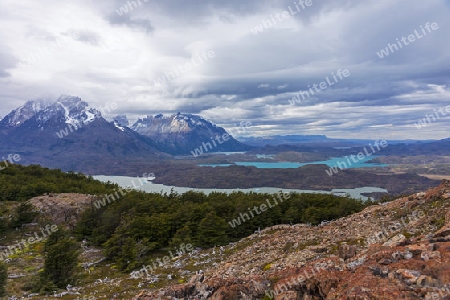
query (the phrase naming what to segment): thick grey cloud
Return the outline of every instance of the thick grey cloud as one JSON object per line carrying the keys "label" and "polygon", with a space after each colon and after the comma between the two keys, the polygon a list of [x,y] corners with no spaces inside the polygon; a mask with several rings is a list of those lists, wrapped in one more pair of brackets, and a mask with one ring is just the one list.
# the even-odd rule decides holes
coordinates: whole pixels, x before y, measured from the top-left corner
{"label": "thick grey cloud", "polygon": [[[448,34],[450,1],[388,0],[311,0],[310,5],[288,0],[230,1],[207,0],[129,1],[68,0],[62,3],[46,0],[40,2],[4,0],[6,8],[0,26],[11,29],[0,33],[5,46],[0,53],[0,98],[4,104],[0,109],[1,116],[28,100],[45,97],[55,99],[60,94],[78,95],[96,107],[115,100],[119,105],[118,113],[138,115],[183,112],[200,114],[217,123],[230,128],[241,121],[248,120],[254,124],[249,134],[325,134],[333,137],[386,138],[447,138],[450,114],[419,130],[413,124],[435,110],[450,104],[450,38]],[[350,74],[293,105],[289,102],[300,92],[305,92],[346,68]],[[424,28],[428,24],[436,23],[436,30]],[[215,56],[207,57],[210,50]],[[408,45],[401,41],[404,36]]]}

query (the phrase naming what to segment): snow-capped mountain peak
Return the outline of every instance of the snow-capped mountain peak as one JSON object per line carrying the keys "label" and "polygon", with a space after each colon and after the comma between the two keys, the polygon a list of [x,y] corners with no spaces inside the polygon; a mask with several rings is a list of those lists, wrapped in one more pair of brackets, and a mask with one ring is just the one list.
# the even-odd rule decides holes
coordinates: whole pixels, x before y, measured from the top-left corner
{"label": "snow-capped mountain peak", "polygon": [[132,129],[138,132],[140,132],[147,129],[153,132],[161,134],[168,133],[187,133],[197,129],[201,127],[204,128],[216,128],[216,125],[209,121],[197,115],[179,113],[169,116],[164,116],[161,114],[154,116],[148,116],[145,118],[140,119],[130,127]]}
{"label": "snow-capped mountain peak", "polygon": [[[197,115],[178,113],[166,117],[160,114],[155,116],[149,116],[140,119],[129,128],[140,134],[151,138],[157,142],[164,151],[173,154],[186,154],[200,145],[204,142],[209,142],[213,137],[222,136],[227,132],[221,127],[219,127],[213,123]],[[248,150],[248,147],[242,144],[230,137],[227,142],[219,145],[215,149],[215,151],[239,151]]]}
{"label": "snow-capped mountain peak", "polygon": [[101,117],[101,114],[99,110],[92,108],[90,108],[88,103],[81,100],[82,98],[65,95],[61,95],[58,99],[55,105],[57,107],[52,107],[51,111],[59,111],[58,106],[63,110],[65,121],[65,123],[73,125],[78,126],[82,123],[87,124],[93,121],[97,118]]}
{"label": "snow-capped mountain peak", "polygon": [[34,117],[38,127],[42,129],[50,127],[47,122],[52,120],[72,125],[76,128],[90,123],[96,119],[102,117],[101,112],[95,108],[91,108],[87,102],[81,100],[81,98],[67,95],[62,95],[53,103],[45,100],[29,101],[22,106],[14,110],[6,116],[0,122],[0,132],[7,132],[22,125],[28,120]]}
{"label": "snow-capped mountain peak", "polygon": [[127,127],[131,124],[130,123],[127,116],[125,115],[117,115],[117,116],[113,118],[113,121],[119,125],[121,127]]}
{"label": "snow-capped mountain peak", "polygon": [[6,116],[0,121],[0,125],[2,125],[7,128],[13,128],[19,126],[32,117],[49,106],[51,104],[45,100],[32,100],[25,103],[25,104],[14,110]]}
{"label": "snow-capped mountain peak", "polygon": [[[81,98],[76,97],[62,96],[57,100],[56,106],[60,106],[64,112],[65,123],[73,125],[78,126],[82,123],[87,124],[93,121],[97,118],[101,117],[101,112],[93,108],[90,108],[87,102],[81,101]],[[55,111],[58,111],[57,107]]]}
{"label": "snow-capped mountain peak", "polygon": [[5,153],[19,153],[27,163],[46,163],[68,170],[80,170],[80,166],[87,166],[97,162],[100,169],[101,165],[119,161],[132,157],[138,157],[144,161],[148,159],[156,159],[167,156],[156,149],[152,140],[121,126],[117,127],[103,118],[99,110],[94,109],[77,97],[62,96],[46,107],[30,103],[10,114],[5,122],[19,116],[23,119],[28,118],[24,123],[12,128],[0,127],[0,145]]}

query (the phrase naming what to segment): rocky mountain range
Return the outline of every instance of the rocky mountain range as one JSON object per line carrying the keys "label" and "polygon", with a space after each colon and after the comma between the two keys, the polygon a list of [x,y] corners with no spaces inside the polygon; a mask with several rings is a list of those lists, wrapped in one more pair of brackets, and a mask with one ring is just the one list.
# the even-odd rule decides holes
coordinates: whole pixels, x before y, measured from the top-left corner
{"label": "rocky mountain range", "polygon": [[[28,102],[11,112],[0,121],[0,151],[4,153],[19,153],[22,158],[21,163],[28,164],[40,164],[44,166],[91,173],[107,168],[110,174],[117,164],[139,163],[166,159],[175,154],[188,154],[196,148],[201,147],[204,142],[210,142],[215,136],[222,135],[227,131],[198,116],[183,114],[179,114],[168,117],[158,116],[141,119],[130,127],[126,115],[117,116],[111,123],[103,117],[102,112],[111,112],[111,107],[98,109],[90,107],[88,103],[77,97],[63,95],[53,102],[41,100]],[[231,137],[227,142],[207,150],[211,152],[224,151],[241,151],[249,148]]]}
{"label": "rocky mountain range", "polygon": [[217,126],[211,122],[197,115],[176,113],[170,116],[164,116],[161,114],[140,119],[130,127],[137,132],[152,139],[158,144],[159,148],[168,153],[175,154],[190,154],[190,152],[200,147],[205,143],[210,143],[211,147],[204,148],[205,152],[227,152],[246,151],[252,147],[245,145],[231,137],[225,142],[220,143],[218,142],[211,143],[211,137],[222,136],[227,133],[223,128]]}
{"label": "rocky mountain range", "polygon": [[3,119],[0,125],[2,136],[2,141],[0,149],[3,153],[19,153],[22,159],[21,164],[40,164],[47,167],[60,168],[64,170],[83,171],[88,172],[105,164],[112,166],[128,161],[147,159],[163,158],[169,156],[156,149],[154,143],[149,139],[138,134],[130,129],[118,126],[105,120],[99,110],[90,107],[87,103],[76,97],[66,96],[61,96],[56,102],[49,104],[30,102],[12,112]]}

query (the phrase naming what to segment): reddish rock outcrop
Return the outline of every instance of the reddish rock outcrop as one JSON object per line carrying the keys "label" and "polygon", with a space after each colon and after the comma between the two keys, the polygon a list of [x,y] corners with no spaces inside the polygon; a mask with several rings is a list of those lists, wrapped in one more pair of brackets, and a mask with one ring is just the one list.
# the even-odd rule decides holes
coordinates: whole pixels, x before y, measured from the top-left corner
{"label": "reddish rock outcrop", "polygon": [[441,185],[424,193],[419,193],[380,205],[371,206],[359,213],[333,221],[323,226],[284,225],[268,228],[245,239],[233,247],[244,245],[219,264],[206,270],[204,276],[197,275],[188,283],[164,288],[157,291],[144,291],[135,297],[136,300],[159,299],[213,299],[217,300],[236,299],[314,300],[325,299],[450,299],[450,196],[450,181],[444,180]]}

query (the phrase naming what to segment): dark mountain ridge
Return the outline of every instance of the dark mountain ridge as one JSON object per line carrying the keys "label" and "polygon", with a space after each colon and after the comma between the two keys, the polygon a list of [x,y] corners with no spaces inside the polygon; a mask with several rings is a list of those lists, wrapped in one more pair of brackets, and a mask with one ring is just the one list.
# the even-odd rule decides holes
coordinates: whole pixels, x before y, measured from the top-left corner
{"label": "dark mountain ridge", "polygon": [[49,167],[83,172],[93,174],[106,173],[110,174],[120,172],[124,170],[123,164],[138,165],[155,163],[161,160],[170,159],[172,155],[191,155],[199,151],[203,153],[225,151],[244,151],[251,148],[237,141],[222,128],[196,115],[184,114],[179,113],[171,116],[165,117],[161,115],[140,119],[130,127],[127,115],[119,115],[110,122],[103,117],[104,109],[97,109],[90,107],[88,103],[77,97],[62,95],[53,103],[44,100],[28,101],[22,106],[12,111],[0,121],[0,151],[5,154],[12,153],[21,154],[21,164],[39,164]]}
{"label": "dark mountain ridge", "polygon": [[[203,152],[229,152],[246,151],[252,148],[238,141],[234,137],[230,136],[225,140],[220,138],[228,134],[224,129],[197,115],[176,113],[170,116],[164,116],[160,114],[155,116],[148,116],[135,122],[130,128],[143,135],[149,137],[154,140],[162,151],[175,155],[193,154],[190,152],[203,148]],[[220,137],[219,140],[215,138]]]}
{"label": "dark mountain ridge", "polygon": [[[156,149],[153,141],[125,127],[121,127],[114,123],[106,121],[98,110],[89,107],[87,103],[76,97],[61,96],[56,102],[32,113],[31,110],[27,110],[28,115],[20,117],[16,115],[25,109],[21,108],[14,111],[2,120],[0,130],[3,134],[0,150],[5,153],[19,153],[22,158],[21,163],[28,164],[41,164],[45,166],[60,168],[64,170],[86,171],[95,166],[99,167],[103,164],[120,164],[128,161],[170,158],[169,156]],[[23,120],[19,123],[9,122],[16,119]],[[24,106],[30,106],[29,102]]]}

